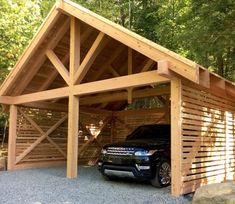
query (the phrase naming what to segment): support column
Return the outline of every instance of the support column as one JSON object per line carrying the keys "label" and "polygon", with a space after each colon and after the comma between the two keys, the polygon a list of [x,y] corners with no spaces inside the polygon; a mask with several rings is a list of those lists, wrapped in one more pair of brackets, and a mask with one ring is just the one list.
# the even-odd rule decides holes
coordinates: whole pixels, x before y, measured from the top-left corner
{"label": "support column", "polygon": [[182,130],[181,123],[182,125],[181,112],[181,107],[182,103],[181,98],[181,81],[177,79],[172,79],[171,82],[171,178],[171,189],[172,195],[177,196],[181,195],[182,183],[182,162],[181,164],[182,158]]}
{"label": "support column", "polygon": [[75,74],[79,67],[80,63],[80,24],[78,20],[74,17],[71,17],[70,26],[70,62],[69,75],[70,73],[69,91],[68,124],[68,134],[67,155],[67,177],[70,178],[76,178],[77,176],[78,154],[78,141],[79,119],[79,97],[74,95],[74,78]]}
{"label": "support column", "polygon": [[9,126],[8,146],[8,170],[13,170],[15,165],[16,155],[16,146],[17,128],[17,106],[13,105],[11,105],[10,108]]}
{"label": "support column", "polygon": [[71,94],[70,93],[69,100],[69,104],[68,129],[68,137],[67,156],[67,177],[70,178],[76,178],[77,176],[77,169],[78,161],[77,163],[78,157],[78,134],[79,124],[78,126],[79,120],[79,99],[78,97]]}

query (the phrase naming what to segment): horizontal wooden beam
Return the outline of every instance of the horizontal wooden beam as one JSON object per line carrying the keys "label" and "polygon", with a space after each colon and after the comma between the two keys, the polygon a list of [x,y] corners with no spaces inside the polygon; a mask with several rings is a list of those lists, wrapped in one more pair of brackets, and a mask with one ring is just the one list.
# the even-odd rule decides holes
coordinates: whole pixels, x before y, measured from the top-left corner
{"label": "horizontal wooden beam", "polygon": [[[121,92],[115,93],[108,93],[92,96],[81,97],[80,101],[80,105],[89,105],[102,103],[118,101],[122,101],[127,100],[128,93],[125,91]],[[164,86],[166,87],[152,88],[148,88],[141,90],[133,90],[133,99],[140,98],[150,97],[162,95],[166,95],[170,94],[170,87],[168,86]]]}
{"label": "horizontal wooden beam", "polygon": [[[138,87],[159,83],[165,83],[170,81],[166,78],[158,75],[157,71],[148,71],[150,72],[145,72],[131,75],[118,77],[110,79],[102,80],[94,82],[87,83],[76,85],[73,88],[73,94],[81,96],[81,95],[85,95],[104,92],[125,89],[131,87]],[[64,88],[59,88],[45,91],[17,96],[14,97],[13,104],[20,104],[32,102],[48,100],[68,97],[69,93],[69,88],[67,87],[62,87]]]}
{"label": "horizontal wooden beam", "polygon": [[150,85],[152,84],[163,83],[169,82],[170,80],[166,78],[159,75],[156,70],[152,71],[135,74],[108,79],[94,82],[86,83],[74,86],[74,94],[82,96],[83,95],[99,93],[103,92],[114,91],[124,89],[131,87],[138,87]]}
{"label": "horizontal wooden beam", "polygon": [[63,87],[65,88],[60,88],[49,90],[33,93],[29,94],[25,94],[20,96],[15,96],[13,102],[15,104],[22,104],[31,102],[42,101],[49,100],[53,99],[62,98],[68,97],[69,92],[69,88],[67,87]]}
{"label": "horizontal wooden beam", "polygon": [[14,97],[8,96],[0,96],[0,104],[4,104],[8,105],[13,104],[13,101]]}
{"label": "horizontal wooden beam", "polygon": [[117,111],[113,113],[113,116],[119,117],[121,116],[125,117],[123,116],[129,116],[136,115],[134,116],[139,115],[137,116],[141,115],[144,115],[156,113],[165,113],[166,111],[166,109],[164,108],[151,108],[153,109],[149,109],[133,110],[129,110]]}

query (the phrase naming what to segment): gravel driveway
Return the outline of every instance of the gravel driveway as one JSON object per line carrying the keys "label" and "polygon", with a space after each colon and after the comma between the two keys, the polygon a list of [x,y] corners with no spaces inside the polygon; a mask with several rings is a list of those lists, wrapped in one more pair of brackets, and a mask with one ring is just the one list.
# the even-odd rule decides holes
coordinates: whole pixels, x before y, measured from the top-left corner
{"label": "gravel driveway", "polygon": [[170,195],[170,188],[156,189],[147,183],[120,181],[105,181],[99,173],[96,167],[88,167],[80,166],[78,170],[78,179],[69,179],[65,178],[66,174],[66,170],[65,167],[50,168],[37,169],[9,172],[0,172],[0,204],[133,204],[153,204],[151,203],[160,204],[187,204],[191,203],[191,197],[179,197],[177,198]]}

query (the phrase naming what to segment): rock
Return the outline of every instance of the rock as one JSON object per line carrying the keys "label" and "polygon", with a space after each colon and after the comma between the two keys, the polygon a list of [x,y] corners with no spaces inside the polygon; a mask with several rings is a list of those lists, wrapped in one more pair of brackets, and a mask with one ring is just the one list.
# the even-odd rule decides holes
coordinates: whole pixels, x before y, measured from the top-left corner
{"label": "rock", "polygon": [[235,182],[227,182],[223,183],[211,184],[204,186],[203,186],[197,189],[194,195],[193,199],[192,204],[235,204]]}

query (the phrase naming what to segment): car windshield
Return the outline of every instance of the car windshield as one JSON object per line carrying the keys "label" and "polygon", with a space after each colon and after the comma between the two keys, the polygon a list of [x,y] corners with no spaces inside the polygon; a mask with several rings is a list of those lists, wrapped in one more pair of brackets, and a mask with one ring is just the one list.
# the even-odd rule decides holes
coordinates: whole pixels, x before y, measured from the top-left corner
{"label": "car windshield", "polygon": [[164,139],[169,140],[170,138],[170,126],[168,125],[154,125],[152,126],[141,126],[139,127],[129,135],[128,134],[127,140],[142,140],[140,139],[149,140],[154,140],[159,139],[163,140]]}

